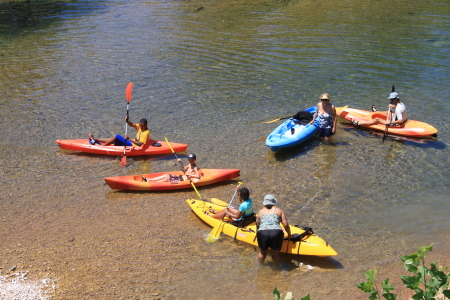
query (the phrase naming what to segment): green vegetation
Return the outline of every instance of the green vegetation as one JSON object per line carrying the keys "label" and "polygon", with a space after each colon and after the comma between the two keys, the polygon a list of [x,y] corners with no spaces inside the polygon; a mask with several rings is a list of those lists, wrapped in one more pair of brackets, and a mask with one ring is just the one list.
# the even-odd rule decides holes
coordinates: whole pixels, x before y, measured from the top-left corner
{"label": "green vegetation", "polygon": [[[283,295],[279,292],[277,288],[275,287],[272,293],[274,295],[275,299],[276,300],[283,300],[282,297]],[[284,300],[294,300],[292,293],[293,292],[288,292],[285,297]],[[310,294],[308,294],[308,295],[300,299],[303,300],[310,300]]]}
{"label": "green vegetation", "polygon": [[[402,276],[400,277],[406,287],[414,291],[415,293],[412,297],[413,300],[430,300],[450,298],[450,290],[448,290],[450,274],[445,274],[437,264],[439,261],[430,264],[429,268],[425,264],[425,255],[427,251],[432,251],[432,245],[428,246],[424,246],[419,248],[418,252],[405,256],[400,257],[404,264],[404,268],[415,275],[411,276]],[[369,300],[381,299],[379,291],[375,281],[377,270],[366,271],[365,275],[367,280],[357,285],[358,288],[369,294]],[[389,283],[389,279],[385,279],[381,284],[383,298],[389,300],[395,300],[397,295],[390,292],[395,288]],[[436,298],[439,292],[441,290],[440,298]]]}

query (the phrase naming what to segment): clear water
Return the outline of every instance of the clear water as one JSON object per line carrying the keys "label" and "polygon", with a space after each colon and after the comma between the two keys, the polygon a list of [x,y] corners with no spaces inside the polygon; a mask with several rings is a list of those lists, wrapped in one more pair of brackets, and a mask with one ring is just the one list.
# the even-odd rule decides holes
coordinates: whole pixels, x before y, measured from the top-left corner
{"label": "clear water", "polygon": [[[56,298],[140,298],[163,297],[179,299],[268,298],[274,286],[302,297],[309,292],[317,299],[347,299],[361,296],[354,288],[368,268],[399,264],[398,256],[413,252],[419,246],[436,243],[435,251],[445,257],[448,249],[450,165],[447,115],[450,111],[449,102],[450,5],[446,2],[420,1],[287,1],[139,1],[14,1],[0,1],[0,119],[1,133],[0,257],[3,273],[15,264],[35,275],[57,278],[60,286]],[[126,106],[125,87],[129,81],[135,82],[130,109],[131,121],[148,118],[153,138],[188,143],[203,168],[241,168],[241,179],[250,190],[258,208],[267,192],[277,196],[291,223],[310,226],[340,254],[332,259],[302,257],[303,266],[297,269],[297,257],[284,258],[281,272],[257,265],[255,249],[223,237],[220,242],[208,246],[202,238],[211,230],[194,216],[183,201],[196,195],[191,190],[163,193],[130,193],[114,191],[103,185],[103,177],[173,170],[179,168],[172,156],[131,158],[123,169],[115,158],[61,151],[53,141],[86,137],[89,130],[101,138],[124,132]],[[272,153],[264,144],[265,137],[280,123],[263,124],[259,122],[287,116],[315,104],[320,93],[329,92],[335,105],[369,110],[372,104],[383,110],[393,83],[411,118],[429,123],[439,130],[438,137],[424,141],[400,141],[389,138],[382,144],[380,135],[362,130],[358,131],[341,119],[331,145],[315,139],[293,149]],[[235,181],[199,189],[205,198],[230,199]],[[307,263],[316,269],[307,272]]]}

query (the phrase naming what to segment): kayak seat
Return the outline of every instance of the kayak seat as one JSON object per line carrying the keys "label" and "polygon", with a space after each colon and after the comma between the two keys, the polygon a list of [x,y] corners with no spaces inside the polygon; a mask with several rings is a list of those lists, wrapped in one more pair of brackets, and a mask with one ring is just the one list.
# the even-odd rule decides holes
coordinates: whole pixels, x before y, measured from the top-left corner
{"label": "kayak seat", "polygon": [[387,115],[384,114],[379,112],[376,112],[371,114],[371,119],[379,118],[385,120],[387,119]]}

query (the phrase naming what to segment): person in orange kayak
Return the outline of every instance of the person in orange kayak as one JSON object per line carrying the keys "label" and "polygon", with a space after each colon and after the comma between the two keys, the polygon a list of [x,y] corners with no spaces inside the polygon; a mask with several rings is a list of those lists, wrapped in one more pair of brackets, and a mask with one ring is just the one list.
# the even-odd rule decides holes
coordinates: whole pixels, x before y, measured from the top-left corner
{"label": "person in orange kayak", "polygon": [[147,178],[144,176],[142,176],[142,181],[147,182],[174,182],[188,180],[191,178],[193,178],[195,182],[201,179],[201,174],[200,170],[196,164],[196,155],[192,153],[188,155],[189,165],[183,166],[180,158],[178,161],[183,167],[184,172],[185,175],[164,174],[160,176],[153,178]]}
{"label": "person in orange kayak", "polygon": [[210,216],[216,219],[222,219],[225,217],[232,219],[231,224],[232,224],[240,228],[244,227],[255,221],[256,219],[253,208],[253,203],[252,198],[249,197],[250,193],[246,187],[237,187],[238,192],[238,196],[241,202],[238,209],[232,207],[228,207],[222,210],[218,211],[210,210],[211,214]]}
{"label": "person in orange kayak", "polygon": [[279,260],[279,252],[282,246],[284,238],[284,232],[280,225],[280,222],[286,231],[289,239],[291,236],[290,228],[286,217],[284,211],[279,208],[275,207],[277,200],[273,195],[269,194],[264,197],[263,205],[264,207],[258,213],[258,217],[256,222],[258,230],[257,231],[257,239],[259,248],[258,261],[262,264],[266,257],[268,250],[270,249],[274,264],[277,264]]}
{"label": "person in orange kayak", "polygon": [[142,146],[146,145],[150,143],[150,132],[147,126],[147,121],[144,117],[140,120],[139,124],[135,124],[130,121],[128,115],[125,119],[128,125],[129,126],[135,128],[137,131],[136,137],[134,140],[127,135],[123,136],[119,135],[116,135],[110,138],[102,139],[95,138],[89,131],[89,142],[94,145],[95,143],[100,144],[104,146],[112,145],[117,146]]}
{"label": "person in orange kayak", "polygon": [[[355,126],[364,125],[371,125],[380,124],[394,126],[398,126],[402,124],[407,121],[406,108],[404,104],[400,100],[397,92],[392,92],[389,96],[390,103],[388,107],[389,110],[384,112],[379,112],[388,115],[387,119],[382,118],[378,118],[378,117],[368,121],[362,121],[360,122],[352,118],[351,121]],[[376,112],[376,107],[375,110]]]}
{"label": "person in orange kayak", "polygon": [[330,97],[328,93],[324,93],[319,96],[320,101],[317,105],[317,110],[309,124],[312,124],[315,120],[318,115],[319,117],[319,128],[318,135],[323,138],[327,141],[329,141],[330,137],[336,133],[336,126],[337,122],[335,106],[330,102]]}

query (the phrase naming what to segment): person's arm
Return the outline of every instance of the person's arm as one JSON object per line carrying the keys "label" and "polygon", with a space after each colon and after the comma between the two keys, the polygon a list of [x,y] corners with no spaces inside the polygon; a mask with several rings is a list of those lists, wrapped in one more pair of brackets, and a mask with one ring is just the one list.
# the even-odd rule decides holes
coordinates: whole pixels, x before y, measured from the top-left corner
{"label": "person's arm", "polygon": [[[397,120],[396,120],[390,123],[393,124],[402,124],[406,119],[406,111],[402,111],[401,114],[401,118],[398,118],[398,116],[397,116]],[[392,113],[391,116],[391,120],[393,116],[393,115]]]}
{"label": "person's arm", "polygon": [[[199,167],[194,167],[194,169],[190,171],[188,175],[193,178],[197,178],[199,179],[201,178],[199,169],[197,168]],[[185,169],[186,172],[189,168],[189,166],[186,166]]]}
{"label": "person's arm", "polygon": [[226,212],[228,216],[232,217],[233,219],[237,219],[242,218],[240,217],[244,214],[243,213],[242,211],[231,208],[226,208]]}
{"label": "person's arm", "polygon": [[336,110],[334,105],[332,105],[332,112],[331,110],[333,120],[333,124],[332,133],[335,134],[336,132],[336,127],[337,121],[336,114]]}
{"label": "person's arm", "polygon": [[135,139],[131,138],[127,137],[129,136],[125,136],[125,139],[129,140],[134,144],[138,146],[139,146],[139,147],[144,145],[145,144],[141,142],[134,138]]}
{"label": "person's arm", "polygon": [[128,126],[133,127],[135,127],[135,124],[130,121],[129,120],[129,116],[127,115],[125,119],[128,125]]}
{"label": "person's arm", "polygon": [[282,221],[281,219],[284,228],[288,235],[288,239],[291,238],[291,233],[289,225],[286,217],[284,213],[285,212],[280,209],[281,213],[281,217]]}
{"label": "person's arm", "polygon": [[312,121],[311,121],[307,124],[311,124],[314,123],[315,120],[318,114],[320,105],[322,104],[320,103],[317,104],[317,109],[313,116]]}

